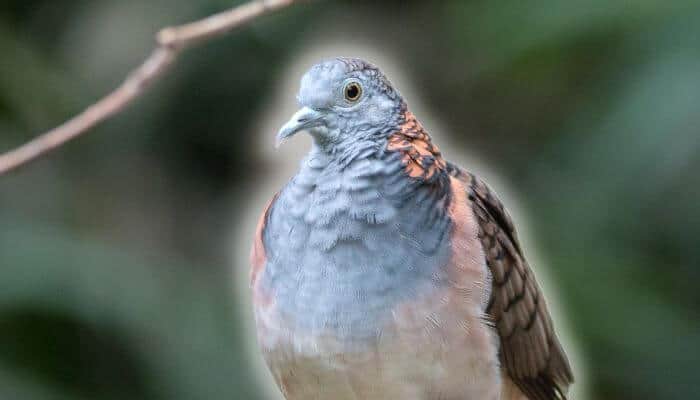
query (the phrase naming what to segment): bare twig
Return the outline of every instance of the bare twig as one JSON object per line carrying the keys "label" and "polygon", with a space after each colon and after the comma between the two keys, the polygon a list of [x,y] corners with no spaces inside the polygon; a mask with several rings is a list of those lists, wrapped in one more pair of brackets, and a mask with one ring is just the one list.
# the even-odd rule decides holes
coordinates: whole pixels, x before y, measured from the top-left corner
{"label": "bare twig", "polygon": [[51,150],[64,144],[70,140],[85,133],[94,126],[119,112],[145,92],[152,82],[166,71],[183,49],[197,42],[219,36],[273,11],[289,6],[299,0],[262,0],[249,2],[234,8],[191,23],[162,29],[156,36],[157,45],[148,58],[126,78],[124,82],[113,91],[72,118],[60,125],[42,134],[17,148],[0,155],[0,176],[35,159]]}

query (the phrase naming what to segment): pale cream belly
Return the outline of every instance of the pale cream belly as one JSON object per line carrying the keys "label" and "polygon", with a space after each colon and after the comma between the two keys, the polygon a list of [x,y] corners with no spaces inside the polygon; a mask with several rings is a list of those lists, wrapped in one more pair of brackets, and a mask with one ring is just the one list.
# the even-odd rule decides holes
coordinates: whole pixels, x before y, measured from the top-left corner
{"label": "pale cream belly", "polygon": [[456,302],[454,296],[449,295],[397,308],[393,313],[393,321],[372,340],[360,343],[337,342],[332,337],[297,333],[274,316],[274,306],[267,310],[257,310],[259,341],[269,368],[287,400],[323,400],[327,399],[348,400],[382,400],[391,399],[414,400],[498,400],[501,392],[501,376],[497,358],[497,340],[492,329],[482,321],[479,305],[467,305],[462,297]]}

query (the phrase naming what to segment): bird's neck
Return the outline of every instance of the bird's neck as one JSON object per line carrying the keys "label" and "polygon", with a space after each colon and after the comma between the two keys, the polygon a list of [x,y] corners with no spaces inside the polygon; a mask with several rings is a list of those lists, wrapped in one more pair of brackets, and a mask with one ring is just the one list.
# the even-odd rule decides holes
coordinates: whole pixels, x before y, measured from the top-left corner
{"label": "bird's neck", "polygon": [[412,112],[408,111],[404,105],[400,109],[393,120],[385,125],[368,130],[360,134],[343,135],[345,139],[338,141],[314,137],[313,145],[309,158],[323,159],[328,164],[334,164],[340,171],[353,162],[369,158],[378,158],[383,159],[388,163],[396,163],[398,157],[398,161],[403,167],[403,171],[411,179],[427,185],[436,185],[445,184],[449,179],[449,175],[447,165],[438,146],[434,144],[431,137]]}
{"label": "bird's neck", "polygon": [[450,204],[452,195],[451,179],[448,165],[437,146],[432,143],[432,139],[412,113],[406,111],[401,117],[401,122],[380,138],[373,138],[358,140],[341,151],[330,152],[316,143],[302,165],[301,169],[289,187],[296,197],[295,201],[304,204],[318,200],[319,193],[323,193],[322,200],[331,193],[335,197],[348,200],[345,204],[334,203],[334,207],[345,208],[352,214],[357,214],[356,209],[388,209],[413,203],[417,206],[429,208],[438,204],[445,209]]}

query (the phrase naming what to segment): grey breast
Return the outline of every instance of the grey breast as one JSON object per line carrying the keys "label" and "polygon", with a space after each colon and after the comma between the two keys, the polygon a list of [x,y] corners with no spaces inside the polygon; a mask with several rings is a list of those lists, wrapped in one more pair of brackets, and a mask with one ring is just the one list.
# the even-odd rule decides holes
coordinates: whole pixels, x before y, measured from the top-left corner
{"label": "grey breast", "polygon": [[450,220],[445,211],[447,199],[431,188],[412,181],[405,175],[398,154],[385,151],[375,143],[364,151],[359,151],[347,158],[330,155],[316,149],[303,161],[300,171],[281,192],[271,212],[264,236],[268,257],[261,283],[274,295],[277,310],[285,317],[293,320],[296,328],[312,334],[330,334],[340,338],[370,339],[376,335],[396,304],[414,298],[422,289],[446,284],[445,266],[449,258],[449,240]]}

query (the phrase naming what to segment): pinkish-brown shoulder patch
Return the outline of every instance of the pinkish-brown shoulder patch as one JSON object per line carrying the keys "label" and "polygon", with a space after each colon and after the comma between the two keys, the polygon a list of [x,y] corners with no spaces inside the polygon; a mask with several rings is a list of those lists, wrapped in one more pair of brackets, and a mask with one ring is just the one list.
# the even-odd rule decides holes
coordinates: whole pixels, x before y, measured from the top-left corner
{"label": "pinkish-brown shoulder patch", "polygon": [[451,235],[452,251],[452,257],[449,265],[452,279],[456,287],[465,288],[464,296],[472,296],[471,300],[474,304],[485,303],[490,289],[487,285],[487,268],[482,244],[479,239],[477,222],[471,209],[472,205],[467,196],[467,192],[463,182],[451,176],[450,181],[452,193],[452,199],[449,209],[449,215],[453,222]]}
{"label": "pinkish-brown shoulder patch", "polygon": [[389,138],[387,148],[391,151],[399,151],[402,155],[402,159],[405,170],[410,177],[429,180],[439,173],[443,172],[446,167],[446,163],[442,156],[438,147],[432,143],[432,139],[420,123],[411,112],[406,111],[404,115],[404,122],[401,126],[399,131],[392,134]]}
{"label": "pinkish-brown shoulder patch", "polygon": [[250,261],[251,265],[250,274],[250,285],[254,286],[257,280],[259,273],[263,270],[266,260],[266,253],[263,236],[270,210],[274,202],[277,198],[278,194],[275,194],[268,202],[258,221],[256,229],[250,254]]}

